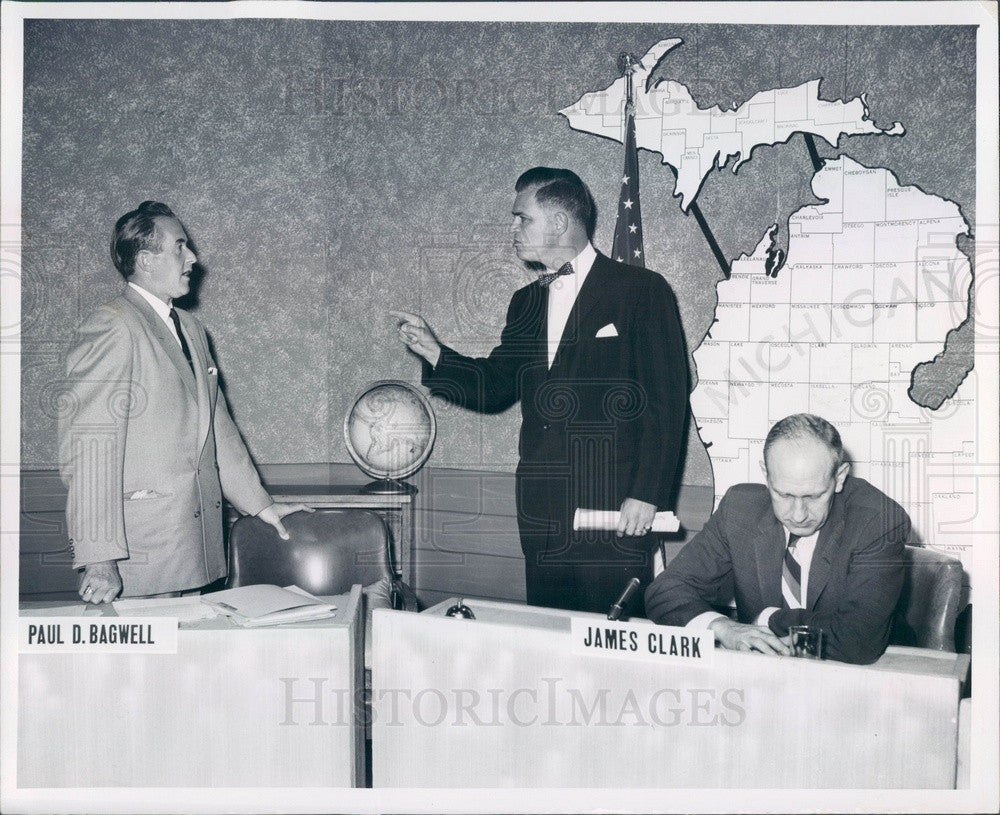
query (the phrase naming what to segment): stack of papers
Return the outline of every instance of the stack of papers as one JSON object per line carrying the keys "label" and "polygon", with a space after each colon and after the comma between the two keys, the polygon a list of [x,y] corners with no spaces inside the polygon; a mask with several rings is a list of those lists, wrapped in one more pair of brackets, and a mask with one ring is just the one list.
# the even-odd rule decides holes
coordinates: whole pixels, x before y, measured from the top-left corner
{"label": "stack of papers", "polygon": [[124,617],[168,617],[177,618],[179,623],[185,623],[214,618],[217,614],[216,610],[201,603],[198,594],[185,597],[169,598],[135,599],[128,598],[114,601],[113,606],[118,615]]}
{"label": "stack of papers", "polygon": [[23,617],[104,617],[103,604],[97,605],[82,602],[63,605],[42,607],[29,606],[23,607],[19,610],[19,615]]}
{"label": "stack of papers", "polygon": [[201,596],[201,602],[232,618],[234,622],[245,627],[254,627],[327,618],[334,616],[336,606],[325,602],[296,586],[279,587],[275,585],[259,584],[221,591]]}

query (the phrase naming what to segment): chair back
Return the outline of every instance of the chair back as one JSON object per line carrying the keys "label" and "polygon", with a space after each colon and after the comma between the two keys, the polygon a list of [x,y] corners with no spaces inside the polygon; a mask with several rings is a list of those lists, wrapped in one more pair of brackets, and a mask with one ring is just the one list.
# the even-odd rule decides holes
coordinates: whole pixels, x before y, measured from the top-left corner
{"label": "chair back", "polygon": [[961,596],[963,571],[961,561],[928,548],[905,545],[905,558],[904,583],[894,619],[890,644],[920,647],[951,652],[955,652],[955,628]]}
{"label": "chair back", "polygon": [[272,526],[255,517],[241,517],[234,525],[230,534],[228,587],[233,587],[263,583],[284,586],[293,584],[313,594],[326,595],[347,593],[353,584],[370,585],[384,579],[392,581],[395,576],[391,564],[390,533],[383,519],[374,512],[360,509],[334,510],[319,509],[312,513],[299,512],[286,516],[282,521],[291,539],[282,540]]}

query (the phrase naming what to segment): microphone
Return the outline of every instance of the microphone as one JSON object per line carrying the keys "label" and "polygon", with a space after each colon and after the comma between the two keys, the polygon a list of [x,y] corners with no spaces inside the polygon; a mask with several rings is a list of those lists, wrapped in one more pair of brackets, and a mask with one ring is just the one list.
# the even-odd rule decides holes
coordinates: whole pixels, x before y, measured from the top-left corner
{"label": "microphone", "polygon": [[640,580],[636,577],[632,577],[628,583],[619,598],[611,607],[606,618],[611,621],[615,621],[619,619],[626,606],[640,585]]}

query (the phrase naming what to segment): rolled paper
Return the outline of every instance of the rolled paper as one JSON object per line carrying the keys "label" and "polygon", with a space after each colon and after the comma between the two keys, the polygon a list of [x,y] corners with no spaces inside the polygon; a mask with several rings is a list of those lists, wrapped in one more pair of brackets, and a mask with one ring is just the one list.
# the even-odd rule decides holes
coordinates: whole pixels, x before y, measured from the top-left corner
{"label": "rolled paper", "polygon": [[[617,529],[620,512],[612,510],[600,510],[577,508],[574,514],[573,531],[587,530],[612,531]],[[655,514],[652,524],[651,532],[668,533],[677,532],[680,527],[679,521],[673,512],[667,511],[662,511]]]}

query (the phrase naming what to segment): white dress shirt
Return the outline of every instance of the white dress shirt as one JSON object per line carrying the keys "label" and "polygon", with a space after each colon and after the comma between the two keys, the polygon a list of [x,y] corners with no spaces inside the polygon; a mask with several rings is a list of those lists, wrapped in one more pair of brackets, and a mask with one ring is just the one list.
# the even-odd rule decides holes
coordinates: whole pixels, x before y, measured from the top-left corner
{"label": "white dress shirt", "polygon": [[[801,572],[800,591],[802,600],[799,601],[787,594],[784,580],[782,580],[782,590],[785,601],[790,608],[805,608],[808,595],[808,587],[811,564],[819,534],[818,530],[810,536],[799,539],[792,553],[795,560],[799,563]],[[711,622],[725,616],[713,611],[709,611],[698,615],[689,622],[686,627],[704,629],[708,628]],[[754,621],[755,625],[767,627],[771,616],[780,609],[776,607],[768,607],[761,611]],[[783,530],[785,534],[786,546],[789,534],[787,530]]]}
{"label": "white dress shirt", "polygon": [[155,312],[162,320],[167,327],[170,333],[177,342],[179,347],[183,348],[174,324],[169,315],[172,306],[163,301],[143,288],[131,282],[127,284],[148,302]]}
{"label": "white dress shirt", "polygon": [[[579,292],[596,258],[596,251],[590,243],[570,262],[574,270],[573,274],[557,277],[548,285],[547,332],[548,365],[551,368],[573,307]],[[554,272],[558,270],[546,268],[548,272]]]}

